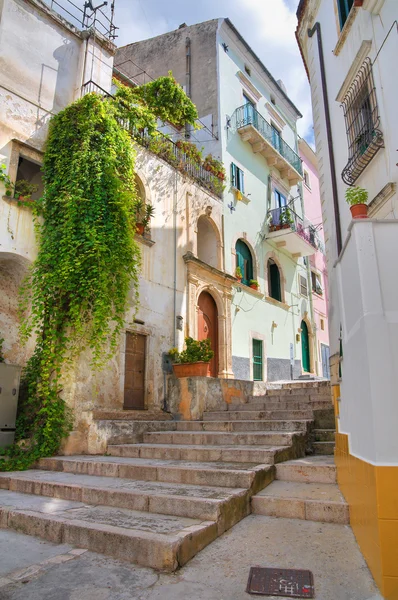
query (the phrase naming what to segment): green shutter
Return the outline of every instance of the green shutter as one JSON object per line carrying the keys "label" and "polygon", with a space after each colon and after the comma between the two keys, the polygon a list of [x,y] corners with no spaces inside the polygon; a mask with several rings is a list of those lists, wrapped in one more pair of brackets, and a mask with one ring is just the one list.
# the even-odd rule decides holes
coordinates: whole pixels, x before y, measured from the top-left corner
{"label": "green shutter", "polygon": [[237,186],[237,168],[235,164],[233,163],[231,163],[231,186],[236,188]]}
{"label": "green shutter", "polygon": [[253,279],[253,269],[252,256],[250,251],[248,247],[242,240],[238,240],[235,247],[236,253],[236,265],[239,266],[242,272],[242,283],[246,285],[250,285],[250,280]]}
{"label": "green shutter", "polygon": [[281,291],[280,278],[280,274],[278,266],[274,263],[269,265],[270,289],[270,296],[276,300],[282,302]]}
{"label": "green shutter", "polygon": [[253,381],[263,381],[263,344],[262,340],[252,339],[253,347]]}

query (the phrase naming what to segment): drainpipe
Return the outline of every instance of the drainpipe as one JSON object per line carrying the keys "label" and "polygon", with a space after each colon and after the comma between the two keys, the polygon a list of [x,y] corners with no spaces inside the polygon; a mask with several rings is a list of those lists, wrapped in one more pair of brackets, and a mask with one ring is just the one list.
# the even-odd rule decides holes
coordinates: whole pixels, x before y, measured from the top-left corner
{"label": "drainpipe", "polygon": [[174,176],[173,197],[173,226],[174,248],[174,271],[173,294],[173,347],[177,347],[177,333],[176,329],[177,307],[177,200],[178,182],[178,178],[177,171],[175,170]]}
{"label": "drainpipe", "polygon": [[[186,37],[186,93],[189,98],[191,98],[191,41],[189,37]],[[188,139],[190,136],[190,128],[189,124],[186,124],[185,129],[185,137]]]}
{"label": "drainpipe", "polygon": [[332,136],[328,98],[325,70],[322,39],[321,30],[321,26],[319,22],[316,22],[312,29],[308,29],[307,33],[310,38],[317,32],[318,51],[321,75],[322,90],[328,145],[330,167],[331,171],[332,191],[334,211],[336,235],[337,247],[337,255],[339,256],[342,249],[342,240],[340,216],[338,201],[337,185],[335,165]]}

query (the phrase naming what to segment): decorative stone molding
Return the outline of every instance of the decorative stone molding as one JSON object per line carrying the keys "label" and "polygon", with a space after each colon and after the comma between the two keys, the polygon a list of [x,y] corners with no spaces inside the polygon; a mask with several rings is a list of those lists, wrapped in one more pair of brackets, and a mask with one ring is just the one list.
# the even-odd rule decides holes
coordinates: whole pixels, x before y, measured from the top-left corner
{"label": "decorative stone molding", "polygon": [[364,60],[369,54],[372,44],[372,40],[364,40],[361,45],[351,66],[348,72],[336,97],[336,101],[342,102],[353,80],[361,66]]}
{"label": "decorative stone molding", "polygon": [[382,207],[387,203],[389,199],[393,197],[397,190],[397,184],[394,182],[388,182],[382,189],[371,201],[368,206],[368,216],[371,218],[375,217]]}
{"label": "decorative stone molding", "polygon": [[286,126],[286,122],[282,117],[276,110],[273,105],[268,102],[266,102],[265,106],[268,111],[268,112],[273,119],[280,128],[282,129]]}
{"label": "decorative stone molding", "polygon": [[338,56],[345,42],[354,22],[358,12],[361,9],[354,4],[351,9],[348,16],[343,28],[340,33],[337,43],[333,51],[334,56]]}
{"label": "decorative stone molding", "polygon": [[238,71],[237,75],[244,87],[246,87],[249,94],[253,96],[256,101],[259,101],[262,96],[261,92],[257,89],[243,72],[239,71]]}
{"label": "decorative stone molding", "polygon": [[379,15],[384,4],[384,0],[363,0],[362,8],[370,12],[375,15]]}
{"label": "decorative stone molding", "polygon": [[[264,275],[265,286],[266,300],[278,305],[284,308],[288,306],[285,302],[285,295],[286,277],[280,261],[277,254],[273,251],[271,251],[266,254],[264,261]],[[281,290],[281,294],[282,302],[277,301],[269,295],[268,267],[268,263],[269,259],[272,259],[278,267],[280,276]]]}

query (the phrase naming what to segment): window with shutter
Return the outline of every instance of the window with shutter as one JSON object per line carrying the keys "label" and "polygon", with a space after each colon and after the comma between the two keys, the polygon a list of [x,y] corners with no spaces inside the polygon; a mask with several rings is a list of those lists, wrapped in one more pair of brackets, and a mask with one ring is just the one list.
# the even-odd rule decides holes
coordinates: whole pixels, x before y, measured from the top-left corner
{"label": "window with shutter", "polygon": [[253,279],[253,262],[251,252],[247,245],[242,240],[238,240],[235,247],[236,253],[236,267],[239,267],[242,273],[242,283],[245,285],[250,285],[250,280]]}
{"label": "window with shutter", "polygon": [[263,381],[263,340],[254,339],[252,340],[253,348],[253,381]]}
{"label": "window with shutter", "polygon": [[299,275],[299,279],[300,293],[302,296],[308,297],[308,291],[307,278],[301,275]]}
{"label": "window with shutter", "polygon": [[269,292],[269,296],[280,302],[282,301],[281,287],[280,276],[280,272],[278,267],[276,263],[271,259],[269,259],[268,264],[268,272]]}
{"label": "window with shutter", "polygon": [[231,186],[237,189],[243,194],[244,194],[244,172],[238,167],[233,163],[231,163]]}

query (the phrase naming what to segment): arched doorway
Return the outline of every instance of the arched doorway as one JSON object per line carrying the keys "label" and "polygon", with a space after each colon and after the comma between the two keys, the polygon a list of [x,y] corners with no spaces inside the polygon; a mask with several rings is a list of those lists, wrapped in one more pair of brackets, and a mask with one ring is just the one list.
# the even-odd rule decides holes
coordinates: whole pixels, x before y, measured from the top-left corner
{"label": "arched doorway", "polygon": [[212,296],[207,292],[205,291],[200,294],[198,301],[198,340],[202,340],[208,338],[211,340],[211,347],[214,352],[214,356],[209,365],[209,375],[212,377],[218,377],[219,365],[218,342],[218,312],[216,304]]}
{"label": "arched doorway", "polygon": [[308,328],[306,323],[303,319],[301,325],[301,334],[302,356],[302,366],[304,372],[310,372],[310,354],[309,337]]}

